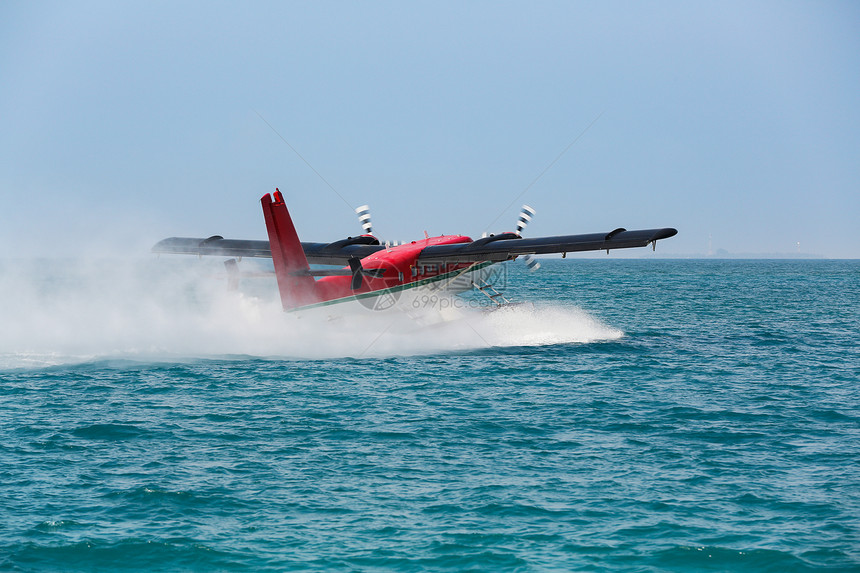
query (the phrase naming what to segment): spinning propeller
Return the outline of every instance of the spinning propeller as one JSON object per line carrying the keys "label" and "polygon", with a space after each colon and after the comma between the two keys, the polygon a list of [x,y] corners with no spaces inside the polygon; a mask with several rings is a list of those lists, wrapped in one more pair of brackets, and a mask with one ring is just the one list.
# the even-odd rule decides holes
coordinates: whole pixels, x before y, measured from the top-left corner
{"label": "spinning propeller", "polygon": [[[522,232],[526,227],[536,213],[535,209],[529,206],[524,204],[521,209],[521,213],[517,222],[517,228],[515,232],[520,237]],[[528,254],[523,256],[524,261],[530,271],[534,271],[540,268],[540,263],[531,255]]]}
{"label": "spinning propeller", "polygon": [[[377,269],[367,270],[363,268],[358,257],[353,256],[348,259],[349,266],[352,273],[351,290],[355,291],[361,288],[364,276],[377,278],[382,276],[384,269]],[[372,235],[372,223],[369,205],[365,204],[355,209],[355,212],[358,216],[364,234]]]}
{"label": "spinning propeller", "polygon": [[372,234],[372,225],[370,212],[369,205],[364,205],[355,209],[356,214],[357,214],[363,230],[367,234]]}
{"label": "spinning propeller", "polygon": [[524,204],[521,209],[521,212],[517,224],[516,234],[521,236],[521,232],[525,229],[532,218],[536,213],[535,209],[529,206]]}

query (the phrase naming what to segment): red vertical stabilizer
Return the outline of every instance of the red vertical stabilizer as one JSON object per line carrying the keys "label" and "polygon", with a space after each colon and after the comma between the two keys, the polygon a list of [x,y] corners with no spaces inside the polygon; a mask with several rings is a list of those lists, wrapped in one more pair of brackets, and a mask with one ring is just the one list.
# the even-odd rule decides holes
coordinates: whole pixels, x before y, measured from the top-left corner
{"label": "red vertical stabilizer", "polygon": [[317,302],[313,277],[305,273],[310,269],[295,228],[280,191],[276,188],[274,199],[268,194],[260,198],[266,223],[273,262],[283,308],[287,310],[299,306]]}

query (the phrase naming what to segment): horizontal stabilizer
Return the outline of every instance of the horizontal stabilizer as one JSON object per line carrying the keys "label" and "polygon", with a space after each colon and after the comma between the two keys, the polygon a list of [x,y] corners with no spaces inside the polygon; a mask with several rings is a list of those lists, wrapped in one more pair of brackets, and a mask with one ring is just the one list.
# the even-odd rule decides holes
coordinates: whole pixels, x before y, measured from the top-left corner
{"label": "horizontal stabilizer", "polygon": [[[299,275],[317,277],[336,276],[350,276],[354,275],[354,271],[350,268],[342,268],[338,269],[311,269],[303,271],[297,271],[293,274]],[[375,278],[382,277],[384,273],[385,269],[362,269],[364,274]]]}

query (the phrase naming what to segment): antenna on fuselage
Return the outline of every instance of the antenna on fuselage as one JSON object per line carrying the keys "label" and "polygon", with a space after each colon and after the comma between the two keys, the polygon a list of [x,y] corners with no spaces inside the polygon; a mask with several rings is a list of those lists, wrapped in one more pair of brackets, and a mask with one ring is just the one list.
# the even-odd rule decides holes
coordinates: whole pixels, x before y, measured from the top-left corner
{"label": "antenna on fuselage", "polygon": [[344,202],[350,209],[353,206],[322,176],[323,175],[307,161],[292,144],[291,144],[275,129],[273,125],[266,120],[257,110],[254,110],[258,116],[294,153],[297,156]]}
{"label": "antenna on fuselage", "polygon": [[489,223],[488,227],[492,226],[503,214],[533,186],[534,186],[553,165],[560,160],[563,155],[578,141],[585,135],[585,133],[605,114],[605,109],[581,131],[577,137],[566,146],[522,191],[503,209],[500,212],[498,216]]}

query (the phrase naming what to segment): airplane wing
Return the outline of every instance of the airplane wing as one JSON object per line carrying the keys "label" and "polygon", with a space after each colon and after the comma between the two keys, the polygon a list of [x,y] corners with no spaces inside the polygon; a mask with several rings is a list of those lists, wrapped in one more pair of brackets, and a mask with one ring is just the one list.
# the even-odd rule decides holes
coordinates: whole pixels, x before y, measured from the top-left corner
{"label": "airplane wing", "polygon": [[[492,261],[497,262],[513,259],[521,255],[559,253],[639,247],[643,247],[662,239],[674,236],[678,232],[672,228],[628,231],[622,228],[606,233],[599,233],[532,238],[523,238],[513,233],[503,233],[479,239],[469,243],[430,246],[421,251],[417,263],[422,264]],[[162,240],[151,249],[156,253],[185,254],[204,256],[253,257],[271,258],[269,242],[264,240],[243,240],[227,239],[217,235],[207,238],[195,238],[173,237]],[[328,243],[305,242],[301,243],[309,264],[346,266],[352,257],[363,258],[385,248],[375,238],[365,235]]]}
{"label": "airplane wing", "polygon": [[513,259],[520,255],[559,253],[639,247],[643,247],[677,234],[677,229],[670,228],[628,231],[620,227],[612,232],[532,238],[523,238],[514,233],[504,233],[479,239],[470,243],[428,246],[418,256],[418,264],[470,262],[487,261],[498,262]]}
{"label": "airplane wing", "polygon": [[[152,252],[168,254],[188,254],[202,256],[254,257],[272,258],[269,240],[242,240],[226,239],[216,235],[205,239],[201,238],[172,237],[163,240],[152,247]],[[374,237],[358,236],[331,243],[323,243],[301,242],[302,246],[309,264],[347,265],[351,256],[362,258],[385,248]]]}

